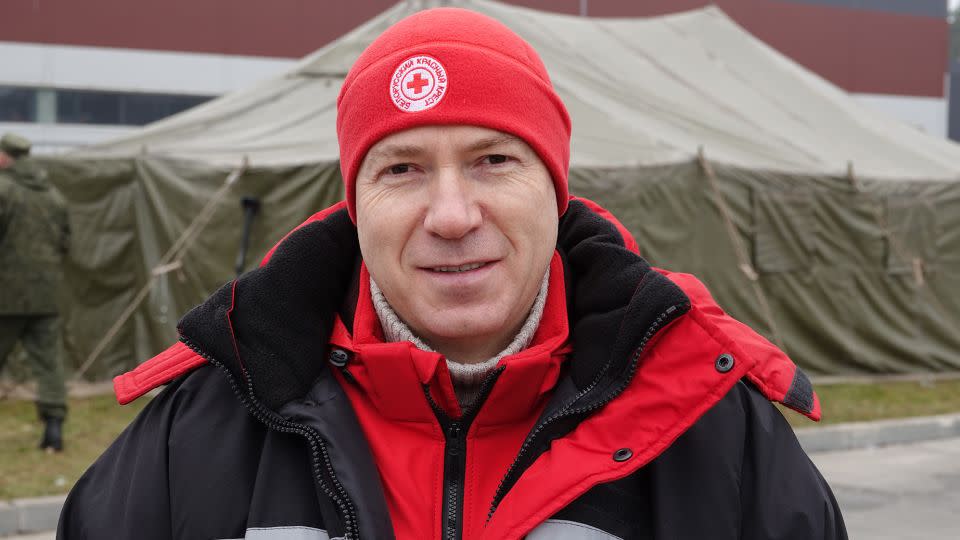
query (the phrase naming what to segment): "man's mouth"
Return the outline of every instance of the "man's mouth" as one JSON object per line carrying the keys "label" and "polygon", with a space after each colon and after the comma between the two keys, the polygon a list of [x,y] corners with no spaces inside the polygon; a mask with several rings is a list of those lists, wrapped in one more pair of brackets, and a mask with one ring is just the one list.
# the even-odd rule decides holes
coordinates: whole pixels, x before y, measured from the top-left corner
{"label": "man's mouth", "polygon": [[431,267],[430,270],[443,273],[451,273],[464,272],[477,269],[482,267],[489,263],[483,262],[478,262],[476,263],[471,263],[458,266],[447,266]]}

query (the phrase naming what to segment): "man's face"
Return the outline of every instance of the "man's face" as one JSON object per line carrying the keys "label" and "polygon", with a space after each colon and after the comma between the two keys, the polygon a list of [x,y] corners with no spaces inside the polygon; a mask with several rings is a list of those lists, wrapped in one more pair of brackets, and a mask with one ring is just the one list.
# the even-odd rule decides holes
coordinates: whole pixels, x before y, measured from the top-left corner
{"label": "man's face", "polygon": [[0,169],[5,169],[12,165],[14,160],[4,151],[0,151]]}
{"label": "man's face", "polygon": [[399,316],[419,335],[440,351],[462,362],[482,361],[508,346],[528,315],[555,248],[558,222],[556,196],[548,170],[533,150],[522,139],[494,130],[471,126],[427,126],[392,134],[371,147],[360,168],[356,184],[357,225],[361,251],[369,272]]}

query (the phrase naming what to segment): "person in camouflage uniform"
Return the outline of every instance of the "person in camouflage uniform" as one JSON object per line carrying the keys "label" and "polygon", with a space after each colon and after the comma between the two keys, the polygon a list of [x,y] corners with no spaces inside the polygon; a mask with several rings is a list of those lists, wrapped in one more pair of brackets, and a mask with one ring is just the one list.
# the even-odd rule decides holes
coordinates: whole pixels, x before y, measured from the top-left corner
{"label": "person in camouflage uniform", "polygon": [[17,341],[21,343],[38,384],[37,400],[38,412],[45,425],[41,449],[62,451],[62,423],[66,413],[66,398],[64,372],[60,351],[60,322],[57,299],[63,273],[62,264],[69,246],[69,227],[65,198],[47,181],[45,173],[29,156],[31,144],[26,138],[7,133],[0,140],[0,371]]}

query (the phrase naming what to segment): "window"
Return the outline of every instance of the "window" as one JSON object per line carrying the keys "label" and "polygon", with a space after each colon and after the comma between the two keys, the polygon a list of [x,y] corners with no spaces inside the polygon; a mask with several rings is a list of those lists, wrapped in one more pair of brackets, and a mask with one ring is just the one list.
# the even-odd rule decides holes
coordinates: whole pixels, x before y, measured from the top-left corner
{"label": "window", "polygon": [[142,126],[186,110],[209,100],[212,96],[193,96],[166,94],[35,88],[0,86],[0,121],[11,122],[37,122],[67,124],[122,125]]}
{"label": "window", "polygon": [[9,87],[0,86],[0,121],[9,122],[36,122],[36,89],[29,88]]}
{"label": "window", "polygon": [[210,98],[194,96],[158,95],[136,94],[129,94],[125,96],[124,123],[130,125],[144,125],[186,110],[206,101]]}
{"label": "window", "polygon": [[100,92],[65,90],[57,90],[57,123],[124,125],[120,120],[122,116],[120,94]]}
{"label": "window", "polygon": [[205,96],[191,96],[159,94],[64,90],[57,90],[57,123],[122,125],[144,125],[183,111],[211,99]]}

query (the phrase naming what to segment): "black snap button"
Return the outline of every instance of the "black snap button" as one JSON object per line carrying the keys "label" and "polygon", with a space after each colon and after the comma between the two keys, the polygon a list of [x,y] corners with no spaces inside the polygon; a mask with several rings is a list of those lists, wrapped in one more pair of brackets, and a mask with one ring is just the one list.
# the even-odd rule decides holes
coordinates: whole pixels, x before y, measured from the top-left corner
{"label": "black snap button", "polygon": [[333,349],[330,353],[329,360],[331,364],[337,367],[343,367],[347,364],[349,360],[349,356],[347,352],[341,349]]}
{"label": "black snap button", "polygon": [[718,372],[723,373],[729,372],[733,368],[735,363],[733,355],[726,353],[720,355],[717,359],[715,363],[715,367]]}
{"label": "black snap button", "polygon": [[628,460],[633,457],[633,452],[628,448],[622,448],[613,453],[613,460],[619,462],[623,462]]}

